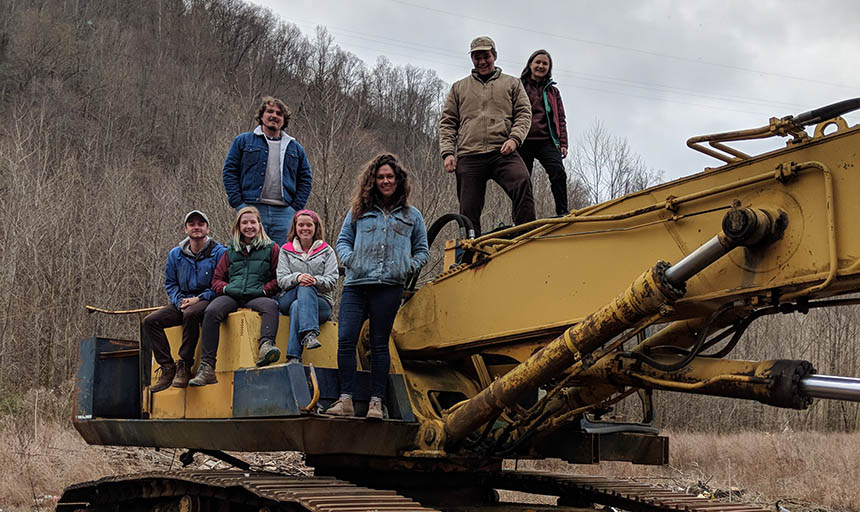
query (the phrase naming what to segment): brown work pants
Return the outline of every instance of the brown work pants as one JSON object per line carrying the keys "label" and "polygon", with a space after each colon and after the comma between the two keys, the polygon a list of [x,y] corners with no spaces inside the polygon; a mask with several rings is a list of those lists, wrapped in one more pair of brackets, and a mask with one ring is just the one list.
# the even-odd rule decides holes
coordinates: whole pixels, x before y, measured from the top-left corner
{"label": "brown work pants", "polygon": [[535,220],[536,215],[530,175],[521,157],[516,151],[506,156],[495,150],[494,152],[458,157],[456,166],[457,190],[460,206],[460,213],[471,220],[477,235],[481,233],[480,220],[485,201],[486,183],[491,179],[499,185],[512,201],[512,217],[515,225]]}
{"label": "brown work pants", "polygon": [[143,322],[143,329],[150,342],[153,354],[158,364],[162,366],[169,365],[174,362],[168,341],[164,331],[165,328],[182,325],[182,341],[178,352],[181,360],[185,361],[189,368],[193,365],[194,357],[199,336],[201,324],[209,301],[201,300],[183,311],[172,305],[165,306],[148,315]]}

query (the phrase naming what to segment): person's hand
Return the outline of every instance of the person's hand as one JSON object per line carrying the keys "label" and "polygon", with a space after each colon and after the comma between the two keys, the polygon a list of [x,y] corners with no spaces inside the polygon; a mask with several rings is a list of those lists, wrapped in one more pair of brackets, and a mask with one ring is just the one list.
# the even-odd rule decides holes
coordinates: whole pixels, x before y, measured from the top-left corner
{"label": "person's hand", "polygon": [[456,159],[453,155],[449,155],[445,157],[443,165],[446,172],[450,173],[455,171],[456,167]]}
{"label": "person's hand", "polygon": [[560,148],[562,159],[566,158],[568,154],[568,150],[567,147],[562,147]]}
{"label": "person's hand", "polygon": [[199,297],[195,296],[196,297],[191,297],[185,298],[181,301],[180,306],[180,310],[184,310],[189,307],[199,302],[200,301]]}
{"label": "person's hand", "polygon": [[517,149],[517,142],[512,139],[507,139],[501,148],[500,151],[502,155],[506,155],[510,154]]}
{"label": "person's hand", "polygon": [[298,276],[297,280],[300,286],[314,286],[317,282],[316,278],[311,275],[306,273],[303,273]]}

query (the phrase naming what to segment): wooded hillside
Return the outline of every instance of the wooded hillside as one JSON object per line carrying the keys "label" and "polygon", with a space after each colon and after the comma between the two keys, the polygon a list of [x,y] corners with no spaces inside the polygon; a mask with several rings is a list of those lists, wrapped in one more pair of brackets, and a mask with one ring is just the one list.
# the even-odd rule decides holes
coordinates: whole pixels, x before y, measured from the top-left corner
{"label": "wooded hillside", "polygon": [[[454,178],[442,171],[436,132],[440,105],[448,88],[432,70],[394,66],[383,58],[371,65],[340,49],[324,28],[309,36],[263,9],[238,0],[67,1],[61,0],[0,0],[0,207],[0,290],[0,401],[12,400],[34,387],[67,389],[76,369],[79,338],[95,334],[137,338],[137,318],[120,319],[85,315],[84,304],[119,309],[164,304],[163,267],[167,251],[181,239],[181,215],[195,207],[209,213],[215,238],[224,241],[234,213],[227,203],[221,180],[223,159],[234,135],[254,128],[254,110],[263,94],[283,98],[294,112],[287,131],[305,145],[313,171],[314,186],[309,205],[327,221],[329,242],[335,237],[351,196],[355,172],[361,164],[382,149],[400,154],[413,178],[413,201],[428,221],[457,208]],[[782,357],[809,358],[825,373],[858,376],[856,312],[827,311],[793,319],[767,319],[753,326],[747,336],[758,336],[756,343],[743,343],[738,357],[763,358]],[[856,430],[860,416],[855,405],[820,402],[811,413],[779,411],[754,404],[663,394],[660,400],[666,424],[715,430],[805,428]],[[580,206],[643,187],[658,176],[631,155],[625,141],[614,141],[599,123],[581,138],[596,137],[611,143],[635,164],[635,179],[603,186],[594,171],[603,153],[582,151],[571,157],[571,206]],[[490,187],[485,226],[509,220],[509,204],[496,187]],[[535,172],[539,215],[552,211],[543,172]]]}

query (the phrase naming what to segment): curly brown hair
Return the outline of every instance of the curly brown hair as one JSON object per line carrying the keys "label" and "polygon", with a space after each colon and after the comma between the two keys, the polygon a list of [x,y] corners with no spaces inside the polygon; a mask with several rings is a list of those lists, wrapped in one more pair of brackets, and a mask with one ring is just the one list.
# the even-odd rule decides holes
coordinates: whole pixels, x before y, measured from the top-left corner
{"label": "curly brown hair", "polygon": [[257,110],[257,113],[255,119],[258,125],[262,125],[262,116],[269,104],[274,104],[280,109],[284,119],[284,123],[281,129],[285,131],[287,127],[292,114],[291,109],[280,99],[269,96],[265,96],[261,98],[261,102]]}
{"label": "curly brown hair", "polygon": [[[351,209],[353,220],[377,206],[390,209],[408,206],[408,200],[411,190],[408,173],[401,164],[398,156],[392,153],[381,153],[366,163],[358,173],[356,186],[353,197]],[[397,183],[397,187],[390,200],[386,201],[379,192],[376,183],[376,176],[378,169],[387,164],[393,169]]]}

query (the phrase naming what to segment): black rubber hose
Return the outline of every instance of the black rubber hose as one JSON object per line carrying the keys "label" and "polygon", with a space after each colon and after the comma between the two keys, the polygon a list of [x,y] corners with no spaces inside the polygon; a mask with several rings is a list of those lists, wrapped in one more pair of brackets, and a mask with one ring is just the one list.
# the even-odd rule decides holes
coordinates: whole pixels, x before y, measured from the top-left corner
{"label": "black rubber hose", "polygon": [[[433,222],[427,232],[428,244],[428,248],[432,245],[442,228],[452,221],[456,221],[459,225],[461,237],[466,238],[474,238],[475,234],[474,227],[468,218],[458,213],[448,213],[440,217]],[[407,278],[406,290],[410,291],[414,291],[416,286],[421,269],[420,268]]]}
{"label": "black rubber hose", "polygon": [[733,302],[728,302],[720,307],[711,314],[699,333],[695,344],[687,355],[678,362],[670,364],[663,364],[643,354],[635,352],[624,352],[623,356],[631,358],[659,370],[668,372],[677,371],[689,364],[701,351],[706,339],[710,333],[714,324],[718,319],[722,315],[736,306]]}
{"label": "black rubber hose", "polygon": [[817,123],[860,109],[860,98],[853,98],[822,107],[796,115],[792,120],[796,123],[804,126]]}

